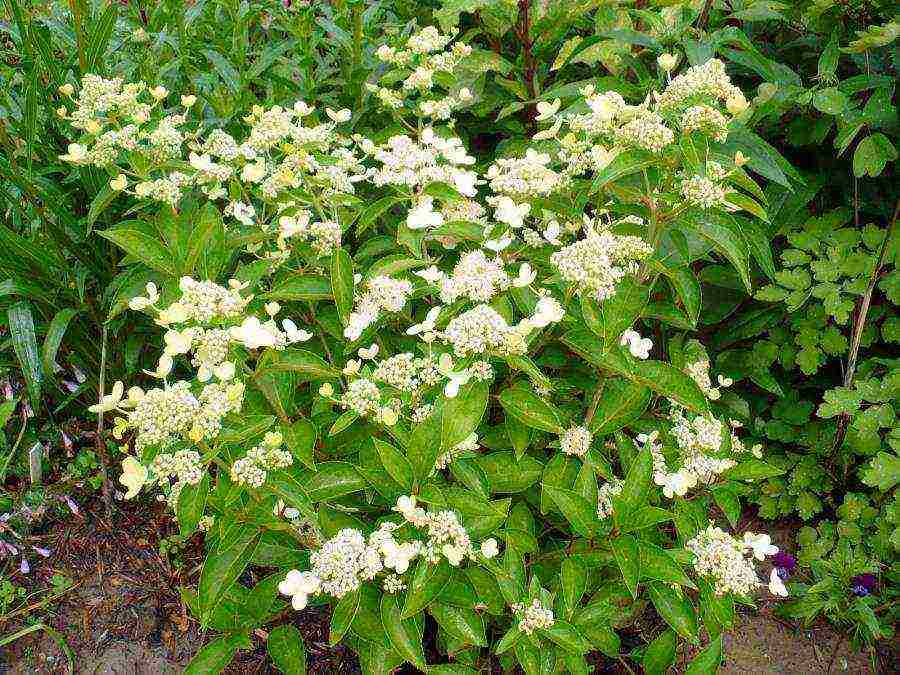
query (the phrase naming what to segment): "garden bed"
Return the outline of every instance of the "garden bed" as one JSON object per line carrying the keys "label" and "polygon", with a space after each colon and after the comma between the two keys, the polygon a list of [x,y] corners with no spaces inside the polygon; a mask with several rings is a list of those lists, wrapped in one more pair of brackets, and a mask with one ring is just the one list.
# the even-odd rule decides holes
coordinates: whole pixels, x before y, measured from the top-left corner
{"label": "garden bed", "polygon": [[[136,502],[118,503],[112,522],[106,517],[99,493],[86,494],[78,516],[50,523],[43,534],[36,535],[33,543],[53,550],[53,556],[36,564],[29,575],[19,575],[14,581],[32,591],[47,587],[53,575],[63,575],[73,583],[59,598],[32,613],[60,633],[73,653],[77,673],[96,675],[174,675],[182,671],[206,638],[178,595],[178,587],[195,585],[202,554],[202,543],[193,540],[177,552],[177,566],[159,554],[159,541],[178,532],[162,505],[151,508]],[[763,605],[758,612],[741,614],[738,626],[725,636],[726,660],[719,673],[729,675],[760,673],[850,673],[864,675],[890,672],[889,668],[873,669],[866,655],[852,652],[846,639],[824,621],[804,629],[773,616],[772,605]],[[346,647],[328,645],[329,613],[325,608],[310,608],[290,618],[305,638],[311,675],[340,675],[360,672],[356,657]],[[44,632],[36,632],[9,645],[0,656],[0,673],[19,675],[66,673],[66,655],[58,642]],[[242,653],[225,672],[231,674],[276,673],[266,654],[263,632],[253,636],[255,649]],[[592,661],[597,673],[629,673],[622,665],[597,653]],[[896,643],[883,649],[878,659],[886,666],[899,656]],[[0,628],[5,634],[26,626],[12,619]],[[32,600],[39,603],[43,593]]]}

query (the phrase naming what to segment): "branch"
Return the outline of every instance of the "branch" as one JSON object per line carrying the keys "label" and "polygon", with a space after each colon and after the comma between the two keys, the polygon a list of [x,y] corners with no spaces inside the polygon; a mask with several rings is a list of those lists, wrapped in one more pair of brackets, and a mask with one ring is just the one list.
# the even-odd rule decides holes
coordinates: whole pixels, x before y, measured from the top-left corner
{"label": "branch", "polygon": [[[843,381],[843,387],[848,388],[852,386],[856,368],[859,349],[862,335],[875,286],[880,276],[889,242],[892,240],[897,221],[900,214],[900,200],[897,201],[891,223],[886,232],[882,243],[877,261],[871,275],[865,292],[859,302],[853,326],[850,350]],[[839,418],[833,445],[833,452],[837,452],[842,445],[846,435],[850,420],[850,413],[843,413]]]}

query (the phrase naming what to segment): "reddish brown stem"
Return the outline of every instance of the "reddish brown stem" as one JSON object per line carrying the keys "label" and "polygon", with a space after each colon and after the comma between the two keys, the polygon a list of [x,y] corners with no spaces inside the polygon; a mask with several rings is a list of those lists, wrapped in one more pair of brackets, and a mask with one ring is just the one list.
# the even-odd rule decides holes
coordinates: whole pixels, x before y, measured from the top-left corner
{"label": "reddish brown stem", "polygon": [[528,97],[532,102],[527,105],[523,111],[523,119],[532,134],[536,128],[536,123],[535,119],[537,115],[536,104],[532,101],[536,98],[535,75],[536,68],[533,53],[533,43],[531,35],[530,0],[518,0],[518,36],[522,43],[523,65],[523,78]]}

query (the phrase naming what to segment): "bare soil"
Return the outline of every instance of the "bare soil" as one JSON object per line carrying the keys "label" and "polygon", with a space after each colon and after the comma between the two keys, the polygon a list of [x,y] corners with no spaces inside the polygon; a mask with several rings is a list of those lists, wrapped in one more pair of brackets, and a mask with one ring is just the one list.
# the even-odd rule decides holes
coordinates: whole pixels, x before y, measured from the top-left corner
{"label": "bare soil", "polygon": [[[180,599],[178,589],[195,582],[203,558],[200,541],[192,541],[175,556],[175,564],[159,555],[159,541],[176,531],[162,507],[129,502],[118,506],[113,520],[107,520],[99,503],[62,522],[53,523],[45,534],[35,537],[34,544],[52,549],[53,555],[25,576],[14,578],[16,584],[46,589],[53,574],[63,574],[75,583],[53,603],[36,608],[36,615],[62,635],[72,652],[77,675],[166,675],[180,673],[206,639]],[[755,615],[742,617],[737,628],[725,637],[726,664],[719,672],[731,675],[755,673],[828,675],[838,673],[865,675],[897,671],[873,667],[867,655],[852,652],[846,640],[826,624],[800,630],[776,618],[768,606]],[[41,630],[0,649],[0,675],[68,674],[68,658],[58,642]],[[311,673],[318,675],[340,675],[360,672],[350,650],[327,646],[329,617],[322,609],[311,609],[289,617],[304,635]],[[265,632],[253,635],[255,649],[242,653],[227,672],[244,675],[275,672],[265,653]],[[600,657],[595,673],[627,673],[620,665]],[[26,625],[14,619],[0,624],[0,637]],[[41,604],[42,596],[32,598],[33,605]],[[881,663],[891,662],[882,655]]]}

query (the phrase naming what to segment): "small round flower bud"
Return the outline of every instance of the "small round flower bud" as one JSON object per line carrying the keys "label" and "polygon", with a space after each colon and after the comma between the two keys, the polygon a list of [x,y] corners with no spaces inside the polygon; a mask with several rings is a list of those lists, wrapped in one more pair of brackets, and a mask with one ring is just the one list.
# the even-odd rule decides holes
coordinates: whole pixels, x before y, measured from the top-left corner
{"label": "small round flower bud", "polygon": [[675,67],[678,60],[677,56],[669,53],[663,53],[658,57],[657,62],[660,68],[667,73],[671,72]]}

